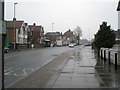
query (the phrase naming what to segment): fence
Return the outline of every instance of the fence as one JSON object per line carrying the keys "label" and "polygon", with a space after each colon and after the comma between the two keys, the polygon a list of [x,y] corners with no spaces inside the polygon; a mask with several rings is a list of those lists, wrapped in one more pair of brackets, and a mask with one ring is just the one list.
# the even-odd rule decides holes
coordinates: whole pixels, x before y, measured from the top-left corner
{"label": "fence", "polygon": [[120,51],[114,49],[102,48],[100,50],[100,56],[103,60],[104,58],[104,61],[108,60],[109,64],[112,63],[116,65],[120,65]]}

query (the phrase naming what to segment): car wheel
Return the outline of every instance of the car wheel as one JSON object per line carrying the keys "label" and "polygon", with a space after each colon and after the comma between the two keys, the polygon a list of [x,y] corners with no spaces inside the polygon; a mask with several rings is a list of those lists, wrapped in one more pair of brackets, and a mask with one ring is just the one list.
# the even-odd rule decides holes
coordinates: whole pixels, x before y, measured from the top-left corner
{"label": "car wheel", "polygon": [[10,51],[6,50],[6,54],[7,53]]}

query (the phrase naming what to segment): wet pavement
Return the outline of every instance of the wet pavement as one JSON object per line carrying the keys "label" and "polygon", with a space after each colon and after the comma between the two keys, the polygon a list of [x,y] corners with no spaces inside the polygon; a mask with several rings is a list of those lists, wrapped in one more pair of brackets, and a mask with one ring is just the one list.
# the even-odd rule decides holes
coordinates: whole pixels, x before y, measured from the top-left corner
{"label": "wet pavement", "polygon": [[42,67],[23,78],[22,79],[11,86],[8,88],[52,88],[53,90],[57,88],[84,88],[88,90],[93,90],[94,88],[100,90],[118,90],[118,88],[120,85],[120,68],[119,66],[117,70],[115,70],[115,66],[112,64],[110,65],[109,66],[107,61],[105,62],[99,58],[97,58],[93,50],[91,50],[91,47],[87,46],[88,47],[77,46],[79,47],[69,48],[72,51],[68,51],[63,53],[58,56],[53,60],[48,63]]}
{"label": "wet pavement", "polygon": [[110,65],[109,66],[107,61],[105,62],[96,56],[93,50],[90,49],[92,48],[88,46],[78,50],[77,49],[73,56],[70,57],[68,62],[64,68],[60,73],[56,80],[52,86],[52,88],[118,88],[120,86],[119,82],[120,78],[120,70],[119,66],[117,70],[116,71],[113,64]]}

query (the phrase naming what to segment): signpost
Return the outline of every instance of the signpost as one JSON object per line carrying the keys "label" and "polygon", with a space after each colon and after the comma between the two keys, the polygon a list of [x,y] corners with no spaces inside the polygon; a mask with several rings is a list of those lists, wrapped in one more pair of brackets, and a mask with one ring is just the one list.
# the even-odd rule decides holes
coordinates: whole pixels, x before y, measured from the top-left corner
{"label": "signpost", "polygon": [[2,30],[6,30],[4,28],[4,0],[0,0],[0,90],[4,90],[4,56],[3,51],[4,47],[3,49],[4,46],[3,45],[4,37],[3,39],[3,34],[6,34],[2,32],[7,32]]}

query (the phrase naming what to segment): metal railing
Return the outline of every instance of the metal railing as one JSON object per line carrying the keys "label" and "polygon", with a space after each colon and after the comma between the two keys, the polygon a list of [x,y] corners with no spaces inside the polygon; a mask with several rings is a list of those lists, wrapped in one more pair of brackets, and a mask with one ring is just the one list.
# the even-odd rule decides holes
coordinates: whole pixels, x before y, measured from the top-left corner
{"label": "metal railing", "polygon": [[101,48],[100,51],[100,58],[104,60],[104,61],[108,61],[109,64],[111,64],[111,63],[115,65],[115,69],[117,69],[117,65],[120,65],[120,52],[114,49],[105,48]]}

